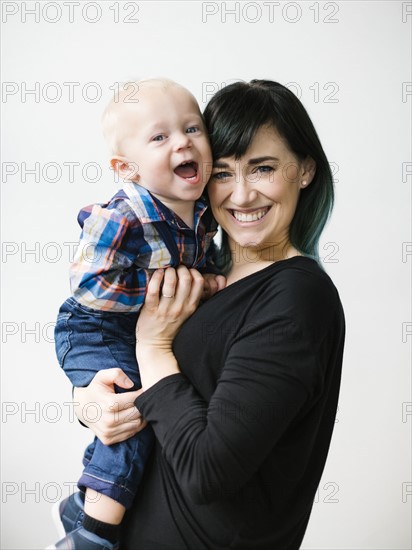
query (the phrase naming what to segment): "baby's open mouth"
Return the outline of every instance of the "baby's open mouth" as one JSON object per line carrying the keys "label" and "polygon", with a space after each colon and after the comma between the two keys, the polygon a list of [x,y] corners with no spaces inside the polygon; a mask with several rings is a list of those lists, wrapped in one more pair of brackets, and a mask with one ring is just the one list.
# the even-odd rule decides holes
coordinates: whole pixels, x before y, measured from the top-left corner
{"label": "baby's open mouth", "polygon": [[190,181],[196,179],[198,172],[198,164],[193,161],[185,161],[179,165],[174,169],[174,173],[179,176]]}

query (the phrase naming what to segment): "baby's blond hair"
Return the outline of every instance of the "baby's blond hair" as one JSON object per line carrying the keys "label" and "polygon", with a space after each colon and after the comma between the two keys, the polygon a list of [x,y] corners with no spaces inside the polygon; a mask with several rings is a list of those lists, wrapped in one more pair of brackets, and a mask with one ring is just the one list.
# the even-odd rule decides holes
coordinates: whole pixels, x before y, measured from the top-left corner
{"label": "baby's blond hair", "polygon": [[163,77],[150,77],[124,83],[123,88],[115,93],[113,97],[104,110],[102,117],[102,125],[103,133],[112,155],[121,154],[121,144],[123,136],[121,118],[135,107],[138,102],[137,94],[140,88],[147,88],[151,87],[167,89],[171,87],[177,87],[181,88],[191,95],[188,90],[174,81]]}

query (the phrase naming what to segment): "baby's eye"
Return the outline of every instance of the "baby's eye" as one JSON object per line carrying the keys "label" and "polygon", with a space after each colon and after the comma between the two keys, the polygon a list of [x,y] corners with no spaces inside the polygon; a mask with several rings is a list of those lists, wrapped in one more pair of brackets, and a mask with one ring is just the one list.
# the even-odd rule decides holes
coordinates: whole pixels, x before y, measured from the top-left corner
{"label": "baby's eye", "polygon": [[163,134],[158,134],[160,135],[156,135],[152,140],[153,141],[162,141],[167,137]]}
{"label": "baby's eye", "polygon": [[198,131],[199,131],[199,127],[197,126],[193,126],[188,128],[187,128],[186,132],[189,133],[194,133]]}

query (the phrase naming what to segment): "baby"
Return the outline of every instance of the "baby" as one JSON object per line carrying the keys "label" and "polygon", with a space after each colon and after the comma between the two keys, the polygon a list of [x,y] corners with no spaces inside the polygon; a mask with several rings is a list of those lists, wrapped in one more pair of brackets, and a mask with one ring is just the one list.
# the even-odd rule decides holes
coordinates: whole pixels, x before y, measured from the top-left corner
{"label": "baby", "polygon": [[[205,290],[211,294],[225,286],[225,279],[217,272],[208,256],[208,251],[217,228],[210,211],[201,196],[211,172],[212,158],[206,129],[196,100],[186,89],[171,80],[151,79],[138,82],[138,94],[132,94],[127,89],[121,92],[110,102],[103,115],[103,130],[112,152],[110,164],[125,182],[123,187],[106,205],[95,204],[81,210],[78,219],[82,231],[79,245],[71,270],[72,297],[65,301],[60,309],[55,330],[56,353],[60,364],[75,387],[87,386],[99,370],[119,366],[134,382],[133,391],[141,386],[135,355],[135,330],[138,313],[144,301],[146,288],[153,270],[182,264],[205,273]],[[73,494],[59,504],[57,512],[64,529],[64,538],[51,547],[90,550],[118,548],[119,526],[125,512],[133,502],[154,439],[152,428],[148,427],[123,443],[106,446],[97,439],[86,449],[83,461],[85,467],[78,484],[81,492]]]}

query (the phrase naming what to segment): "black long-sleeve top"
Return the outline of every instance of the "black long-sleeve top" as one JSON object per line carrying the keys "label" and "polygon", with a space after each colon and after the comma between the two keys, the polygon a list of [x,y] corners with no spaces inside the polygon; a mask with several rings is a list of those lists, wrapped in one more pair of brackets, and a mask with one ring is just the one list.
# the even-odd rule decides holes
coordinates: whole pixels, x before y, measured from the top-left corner
{"label": "black long-sleeve top", "polygon": [[343,311],[337,291],[329,277],[314,260],[302,256],[275,263],[232,284],[202,305],[180,330],[173,347],[181,372],[162,379],[137,399],[136,406],[153,427],[157,440],[134,505],[127,515],[122,548],[126,550],[277,550],[298,549],[303,538],[328,451],[335,419],[340,383],[345,328]]}

